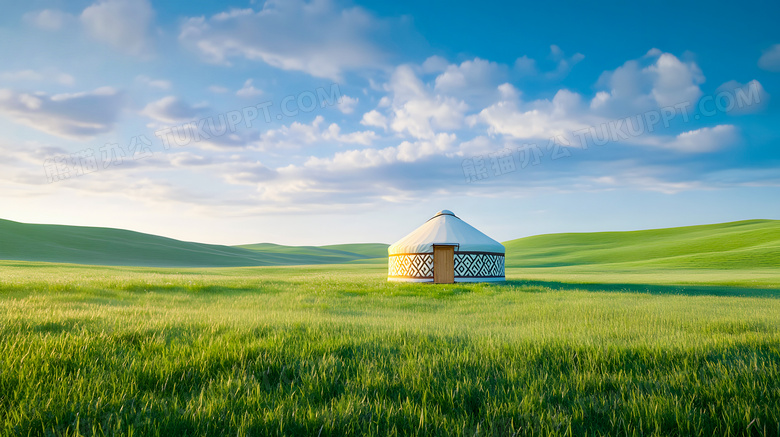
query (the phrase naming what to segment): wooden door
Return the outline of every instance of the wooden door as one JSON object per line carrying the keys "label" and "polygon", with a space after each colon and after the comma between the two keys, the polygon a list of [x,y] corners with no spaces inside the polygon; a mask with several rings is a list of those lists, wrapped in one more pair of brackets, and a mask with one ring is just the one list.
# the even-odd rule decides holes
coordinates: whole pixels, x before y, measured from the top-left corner
{"label": "wooden door", "polygon": [[434,283],[454,283],[454,246],[434,246],[433,268],[434,274]]}

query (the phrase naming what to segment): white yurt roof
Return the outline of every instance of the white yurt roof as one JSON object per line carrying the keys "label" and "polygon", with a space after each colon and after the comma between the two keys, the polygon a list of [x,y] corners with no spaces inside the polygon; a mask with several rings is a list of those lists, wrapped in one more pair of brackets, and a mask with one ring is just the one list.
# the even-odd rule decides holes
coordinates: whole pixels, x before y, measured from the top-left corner
{"label": "white yurt roof", "polygon": [[450,210],[442,210],[417,229],[389,247],[388,251],[390,255],[405,253],[433,253],[433,245],[459,245],[458,251],[469,251],[484,252],[505,253],[504,246],[457,217]]}

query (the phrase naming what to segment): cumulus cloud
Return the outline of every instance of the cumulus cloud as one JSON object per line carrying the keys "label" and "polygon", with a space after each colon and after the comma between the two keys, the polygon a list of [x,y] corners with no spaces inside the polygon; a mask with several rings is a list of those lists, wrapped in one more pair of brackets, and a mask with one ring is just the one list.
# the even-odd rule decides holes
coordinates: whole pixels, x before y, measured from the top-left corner
{"label": "cumulus cloud", "polygon": [[6,89],[0,89],[0,112],[16,122],[50,134],[66,138],[79,139],[89,138],[112,130],[120,112],[124,105],[123,95],[111,87],[103,87],[90,92],[48,95],[44,93],[19,93]]}
{"label": "cumulus cloud", "polygon": [[462,62],[460,65],[448,65],[442,73],[436,77],[433,88],[436,92],[458,97],[480,104],[495,100],[496,94],[496,86],[506,81],[508,71],[508,67],[495,62],[491,62],[478,58]]}
{"label": "cumulus cloud", "polygon": [[666,53],[660,55],[655,63],[645,70],[650,76],[653,84],[652,95],[659,106],[672,106],[682,101],[689,102],[695,102],[702,94],[699,85],[704,82],[704,77],[701,71],[695,63],[683,63],[673,55]]}
{"label": "cumulus cloud", "polygon": [[332,142],[336,143],[370,145],[378,136],[372,131],[360,131],[343,134],[340,127],[335,123],[325,126],[324,117],[318,116],[309,124],[295,122],[277,129],[272,129],[262,133],[254,148],[258,150],[289,149],[297,149],[304,146],[326,142]]}
{"label": "cumulus cloud", "polygon": [[758,62],[758,66],[763,69],[768,71],[775,72],[780,72],[780,44],[776,44],[764,51]]}
{"label": "cumulus cloud", "polygon": [[99,41],[104,42],[125,53],[133,55],[148,55],[152,47],[149,37],[149,31],[154,16],[154,12],[148,0],[102,0],[84,9],[80,16],[81,22],[90,36]]}
{"label": "cumulus cloud", "polygon": [[[589,115],[580,95],[566,90],[561,90],[550,100],[543,99],[532,102],[523,102],[519,99],[520,93],[512,84],[502,82],[509,74],[509,67],[477,58],[456,64],[445,64],[443,58],[433,57],[428,59],[419,67],[404,65],[397,67],[383,88],[388,94],[382,98],[376,108],[364,114],[361,120],[361,124],[390,130],[401,136],[408,136],[418,139],[430,139],[443,132],[461,130],[467,126],[487,125],[490,135],[507,135],[520,139],[538,138],[558,135],[588,126],[587,122],[598,119]],[[557,62],[571,65],[581,59],[582,55],[568,57],[558,48],[554,46],[551,55]],[[431,82],[426,82],[415,72],[439,72]]]}
{"label": "cumulus cloud", "polygon": [[207,106],[203,104],[196,105],[192,105],[175,96],[167,96],[155,101],[147,104],[141,113],[152,119],[167,123],[175,123],[185,121],[190,121],[203,114],[208,110]]}
{"label": "cumulus cloud", "polygon": [[[393,131],[420,139],[432,139],[439,130],[452,130],[461,128],[466,111],[468,107],[462,100],[449,96],[445,96],[434,92],[417,77],[411,66],[403,65],[396,68],[386,88],[392,97],[388,100],[389,108],[388,125]],[[381,123],[381,118],[372,114],[369,119],[362,119],[367,124],[373,122]]]}
{"label": "cumulus cloud", "polygon": [[256,204],[270,205],[274,208],[288,209],[303,205],[309,208],[320,206],[330,210],[348,205],[395,201],[405,201],[415,197],[417,193],[429,193],[433,190],[440,192],[451,185],[451,180],[459,177],[460,169],[458,165],[460,158],[450,157],[457,150],[455,136],[451,134],[440,134],[429,140],[405,141],[396,146],[379,149],[360,149],[338,152],[329,157],[311,157],[302,165],[290,165],[273,169],[260,167],[248,169],[242,177],[230,179],[231,183],[250,185],[256,189],[256,195],[253,200]]}
{"label": "cumulus cloud", "polygon": [[351,114],[354,110],[359,100],[358,98],[355,98],[344,95],[345,96],[341,96],[341,100],[337,103],[337,109],[345,114]]}
{"label": "cumulus cloud", "polygon": [[[629,60],[616,70],[603,73],[598,82],[599,86],[608,89],[598,93],[591,102],[591,109],[608,115],[624,115],[628,112],[638,112],[660,107],[671,106],[682,103],[694,104],[703,95],[699,86],[705,79],[699,67],[693,62],[683,62],[673,55],[655,50],[650,52],[640,60]],[[649,66],[642,65],[650,60]]]}
{"label": "cumulus cloud", "polygon": [[367,146],[371,145],[377,138],[376,132],[370,131],[357,131],[344,134],[341,133],[341,128],[335,123],[331,123],[325,131],[323,131],[322,136],[324,140],[331,140],[339,143],[350,144],[359,144]]}
{"label": "cumulus cloud", "polygon": [[542,99],[530,102],[524,102],[519,99],[519,94],[510,84],[504,84],[499,88],[504,99],[492,105],[469,117],[468,121],[471,126],[482,124],[486,125],[488,133],[492,135],[506,135],[519,140],[544,139],[561,136],[570,137],[572,132],[585,128],[589,126],[581,96],[576,93],[566,90],[561,90],[556,93],[552,100]]}
{"label": "cumulus cloud", "polygon": [[380,127],[387,130],[388,124],[387,117],[376,110],[371,110],[363,115],[360,123],[367,126],[371,126]]}
{"label": "cumulus cloud", "polygon": [[433,155],[442,155],[454,152],[456,138],[454,134],[441,133],[428,140],[412,141],[404,141],[397,146],[378,149],[351,150],[337,153],[331,158],[323,158],[311,157],[305,162],[305,167],[317,167],[337,171],[381,166],[401,162],[414,162]]}
{"label": "cumulus cloud", "polygon": [[302,71],[316,77],[339,79],[344,71],[369,67],[374,68],[382,65],[385,54],[374,42],[382,33],[386,34],[390,24],[378,19],[362,8],[358,7],[340,9],[329,0],[314,0],[310,2],[299,0],[271,0],[264,3],[260,11],[249,9],[235,9],[208,17],[189,18],[182,26],[179,38],[182,43],[199,53],[208,61],[218,63],[228,63],[230,58],[241,57],[252,60],[260,60],[272,66],[285,70]]}
{"label": "cumulus cloud", "polygon": [[476,57],[474,60],[468,60],[463,62],[459,65],[448,65],[443,73],[436,77],[435,82],[435,90],[445,92],[476,86],[481,86],[495,82],[502,78],[502,66],[494,62],[487,61]]}
{"label": "cumulus cloud", "polygon": [[240,97],[246,97],[248,98],[255,97],[262,94],[262,90],[258,89],[253,86],[253,79],[247,79],[244,83],[243,87],[236,92],[236,95]]}

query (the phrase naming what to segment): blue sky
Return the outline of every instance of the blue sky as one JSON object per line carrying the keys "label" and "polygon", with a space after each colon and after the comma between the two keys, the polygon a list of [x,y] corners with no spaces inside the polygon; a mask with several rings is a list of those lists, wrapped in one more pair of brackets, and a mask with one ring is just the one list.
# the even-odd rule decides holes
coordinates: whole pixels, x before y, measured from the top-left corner
{"label": "blue sky", "polygon": [[321,244],[352,242],[393,242],[441,209],[449,209],[499,241],[540,233],[638,229],[760,218],[780,219],[780,102],[780,31],[776,25],[780,7],[776,2],[684,4],[663,2],[640,8],[613,1],[586,5],[579,2],[340,2],[336,1],[186,2],[37,0],[3,5],[0,20],[0,171],[1,218],[19,221],[127,228],[187,240],[228,244],[254,243]]}

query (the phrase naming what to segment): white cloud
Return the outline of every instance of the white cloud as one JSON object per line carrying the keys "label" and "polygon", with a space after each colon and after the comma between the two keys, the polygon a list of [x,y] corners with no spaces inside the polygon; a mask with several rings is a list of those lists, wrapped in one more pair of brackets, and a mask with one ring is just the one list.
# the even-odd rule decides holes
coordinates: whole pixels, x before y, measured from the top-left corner
{"label": "white cloud", "polygon": [[362,119],[360,123],[367,126],[372,126],[381,127],[386,130],[388,126],[388,118],[376,110],[371,110],[363,115]]}
{"label": "white cloud", "polygon": [[670,180],[671,175],[663,173],[664,169],[652,168],[634,167],[624,173],[620,173],[610,177],[592,178],[590,180],[595,186],[587,187],[588,178],[583,178],[584,186],[591,190],[622,188],[630,188],[647,191],[658,192],[665,194],[675,194],[686,191],[703,189],[706,186],[698,181],[684,180],[680,181]]}
{"label": "white cloud", "polygon": [[95,39],[108,44],[128,54],[135,55],[148,55],[152,47],[149,37],[149,30],[153,20],[154,12],[148,0],[102,0],[84,9],[80,17],[81,21],[88,33]]}
{"label": "white cloud", "polygon": [[342,113],[346,114],[350,114],[354,111],[355,107],[359,101],[359,98],[354,98],[344,95],[343,95],[337,105],[337,107]]}
{"label": "white cloud", "polygon": [[460,65],[450,65],[446,67],[445,71],[436,77],[434,89],[436,92],[468,99],[472,101],[478,100],[482,103],[489,100],[495,100],[496,86],[506,80],[508,68],[495,62],[491,62],[478,58],[462,62]]}
{"label": "white cloud", "polygon": [[[456,138],[454,134],[440,134],[431,140],[405,141],[396,146],[379,149],[362,149],[339,152],[330,157],[311,157],[302,165],[290,165],[274,169],[256,169],[261,174],[253,181],[255,170],[250,170],[245,178],[232,179],[232,183],[253,185],[257,192],[256,203],[286,209],[305,204],[307,208],[322,206],[331,210],[347,205],[370,204],[380,201],[405,201],[415,197],[415,193],[441,190],[447,179],[440,176],[443,172],[457,178],[460,172],[459,159],[448,157],[458,150],[455,146]],[[398,177],[402,172],[409,172],[410,177]]]}
{"label": "white cloud", "polygon": [[60,10],[52,9],[46,9],[27,13],[22,17],[25,21],[41,29],[51,31],[56,31],[62,29],[67,24],[75,18],[73,16]]}
{"label": "white cloud", "polygon": [[522,102],[517,98],[518,94],[511,85],[505,84],[501,86],[504,99],[484,109],[477,114],[469,117],[468,122],[473,126],[479,123],[486,124],[491,135],[499,134],[522,140],[539,139],[546,139],[559,136],[570,137],[572,132],[585,128],[589,126],[580,94],[565,90],[559,90],[551,100],[542,99],[527,103]]}
{"label": "white cloud", "polygon": [[304,146],[326,142],[334,142],[338,143],[370,145],[378,136],[372,131],[360,131],[342,134],[341,129],[335,122],[324,128],[324,117],[318,116],[309,124],[295,122],[277,129],[272,129],[262,133],[259,141],[255,143],[254,149],[264,151],[278,149],[297,149]]}
{"label": "white cloud", "polygon": [[[550,48],[551,51],[550,58],[557,63],[555,70],[546,73],[546,77],[550,79],[560,79],[568,75],[574,65],[580,62],[584,59],[584,55],[580,53],[577,53],[569,57],[566,57],[564,52],[556,45],[551,45]],[[517,67],[517,60],[516,65]]]}
{"label": "white cloud", "polygon": [[264,3],[262,10],[244,9],[220,13],[209,18],[202,17],[190,18],[183,24],[179,37],[180,41],[202,55],[210,62],[225,63],[232,57],[242,57],[253,60],[260,60],[272,66],[285,70],[302,71],[316,77],[324,77],[338,80],[344,71],[365,68],[375,68],[383,63],[384,53],[374,42],[378,33],[386,32],[388,26],[360,7],[340,9],[329,0],[315,0],[308,3],[301,0],[270,0]]}
{"label": "white cloud", "polygon": [[39,82],[48,81],[70,86],[74,85],[75,81],[74,77],[68,74],[49,69],[38,71],[28,69],[26,70],[11,71],[0,73],[0,80],[11,81],[30,81]]}
{"label": "white cloud", "polygon": [[380,149],[373,149],[351,150],[337,153],[331,158],[323,158],[311,157],[305,162],[305,167],[314,167],[325,168],[331,171],[339,171],[382,166],[399,162],[411,163],[435,155],[444,155],[455,152],[456,135],[441,133],[432,138],[413,142],[404,141],[397,146]]}
{"label": "white cloud", "polygon": [[253,162],[245,162],[231,163],[230,165],[224,166],[223,177],[227,183],[237,185],[254,185],[268,182],[278,177],[277,171],[268,167],[257,161]]}
{"label": "white cloud", "polygon": [[543,78],[549,80],[559,80],[567,76],[575,65],[582,61],[585,57],[582,53],[576,53],[571,56],[567,57],[562,49],[556,45],[551,45],[548,60],[553,62],[555,66],[553,69],[547,71],[541,70],[536,60],[525,55],[516,59],[514,64],[513,69],[518,75],[526,77],[534,77]]}
{"label": "white cloud", "polygon": [[623,116],[629,113],[646,111],[651,109],[685,103],[695,104],[702,95],[699,85],[704,82],[704,77],[698,66],[692,62],[683,62],[671,54],[651,51],[640,61],[653,63],[645,67],[637,60],[629,60],[616,70],[603,73],[598,82],[599,86],[607,88],[608,91],[599,92],[591,102],[591,108],[606,115]]}
{"label": "white cloud", "polygon": [[458,129],[462,127],[465,112],[468,107],[462,100],[451,97],[433,93],[415,74],[411,67],[407,65],[403,65],[396,68],[386,88],[392,94],[391,113],[389,125],[392,130],[400,134],[407,134],[419,139],[432,139],[439,130]]}
{"label": "white cloud", "polygon": [[768,71],[775,72],[780,72],[780,44],[776,44],[764,51],[758,62],[758,66],[763,69]]}
{"label": "white cloud", "polygon": [[513,150],[517,149],[517,145],[510,142],[497,142],[483,135],[480,135],[467,141],[462,142],[458,147],[457,156],[469,157],[477,155],[487,155],[503,149],[509,148]]}
{"label": "white cloud", "polygon": [[445,71],[448,67],[450,65],[448,61],[442,57],[434,55],[429,57],[425,60],[421,66],[421,72],[424,74],[437,73],[441,73]]}
{"label": "white cloud", "polygon": [[244,97],[248,98],[255,97],[262,94],[263,92],[262,90],[255,88],[252,84],[254,79],[247,79],[244,84],[243,87],[236,92],[236,95],[240,97]]}
{"label": "white cloud", "polygon": [[153,119],[167,123],[175,123],[185,121],[191,121],[208,110],[205,104],[191,105],[175,96],[167,96],[155,101],[147,104],[141,113]]}
{"label": "white cloud", "polygon": [[262,133],[258,145],[258,150],[285,149],[296,149],[302,146],[312,144],[322,139],[321,126],[325,120],[322,116],[317,116],[310,124],[306,124],[295,121],[289,125],[283,126],[277,129],[271,129]]}
{"label": "white cloud", "polygon": [[216,150],[223,151],[229,149],[241,149],[248,148],[256,140],[257,136],[251,132],[240,132],[217,134],[213,134],[212,123],[218,130],[223,128],[224,124],[224,120],[209,118],[203,125],[204,129],[209,129],[206,132],[209,138],[202,137],[193,135],[193,129],[197,129],[197,125],[191,127],[189,133],[184,135],[190,140],[185,146],[196,147],[203,149]]}
{"label": "white cloud", "polygon": [[684,132],[676,136],[673,140],[661,145],[666,148],[681,152],[690,153],[703,153],[716,151],[736,143],[739,139],[737,128],[733,125],[718,125],[714,127],[707,127]]}
{"label": "white cloud", "polygon": [[376,132],[370,131],[358,131],[345,134],[341,134],[341,128],[335,123],[331,123],[328,127],[322,134],[323,139],[336,141],[340,143],[344,143],[361,144],[367,146],[371,145],[377,138]]}
{"label": "white cloud", "polygon": [[514,69],[522,75],[527,76],[535,76],[538,72],[535,60],[525,55],[523,55],[516,60],[514,64]]}
{"label": "white cloud", "polygon": [[645,70],[652,75],[652,81],[653,85],[652,94],[656,102],[661,106],[672,106],[681,102],[696,102],[702,93],[698,85],[705,81],[701,71],[695,63],[683,63],[673,55],[666,53],[659,56],[657,62]]}
{"label": "white cloud", "polygon": [[49,95],[42,93],[19,93],[6,89],[0,89],[0,113],[4,114],[16,122],[50,134],[66,138],[81,139],[89,138],[99,134],[111,131],[124,104],[124,99],[121,93],[109,87],[103,87],[90,92]]}
{"label": "white cloud", "polygon": [[752,80],[746,84],[742,84],[734,80],[730,80],[717,88],[715,97],[725,109],[732,105],[731,109],[727,109],[727,113],[731,115],[738,115],[759,112],[766,108],[770,97],[758,80]]}

